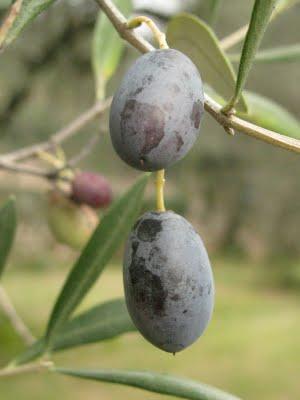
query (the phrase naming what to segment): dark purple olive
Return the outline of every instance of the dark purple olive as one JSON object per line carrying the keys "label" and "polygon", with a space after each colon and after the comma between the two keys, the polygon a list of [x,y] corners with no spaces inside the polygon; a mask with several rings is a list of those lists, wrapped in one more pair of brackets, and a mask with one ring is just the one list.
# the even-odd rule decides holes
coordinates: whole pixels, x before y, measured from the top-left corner
{"label": "dark purple olive", "polygon": [[214,285],[212,271],[206,250],[200,237],[189,222],[182,217],[172,212],[147,212],[139,219],[129,237],[124,255],[124,285],[127,307],[134,324],[145,338],[160,349],[174,353],[182,350],[193,343],[204,332],[211,318],[214,302]]}
{"label": "dark purple olive", "polygon": [[185,156],[197,139],[204,108],[204,98],[202,81],[197,69],[190,59],[182,53],[173,49],[163,49],[154,51],[146,54],[137,59],[125,76],[118,90],[114,96],[110,113],[110,134],[114,148],[121,159],[131,166],[140,170],[149,171],[159,170],[168,167]]}

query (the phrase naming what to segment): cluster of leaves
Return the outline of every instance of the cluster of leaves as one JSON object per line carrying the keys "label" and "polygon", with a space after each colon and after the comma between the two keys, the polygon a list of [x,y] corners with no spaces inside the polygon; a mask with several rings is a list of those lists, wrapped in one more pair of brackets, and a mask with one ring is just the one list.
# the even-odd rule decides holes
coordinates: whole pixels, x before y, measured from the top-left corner
{"label": "cluster of leaves", "polygon": [[[100,275],[115,251],[126,236],[138,215],[149,174],[144,174],[125,195],[115,202],[103,218],[69,274],[53,308],[45,334],[13,362],[14,366],[27,363],[45,354],[104,340],[135,329],[127,313],[123,299],[118,299],[102,304],[97,305],[73,318],[74,312]],[[293,0],[256,0],[241,55],[227,55],[210,26],[193,15],[183,14],[174,17],[167,26],[167,39],[170,46],[186,53],[200,69],[208,90],[212,91],[228,112],[235,106],[238,114],[267,128],[273,129],[294,137],[299,137],[299,123],[286,111],[276,104],[255,94],[243,91],[251,67],[254,62],[270,62],[300,59],[299,45],[264,51],[256,54],[264,32],[270,19],[278,15],[297,1]],[[236,397],[199,383],[154,373],[132,371],[102,370],[94,371],[67,369],[55,367],[54,371],[76,377],[123,384],[143,388],[151,391],[190,399],[205,400],[234,400]],[[105,98],[106,83],[114,73],[120,61],[125,46],[104,14],[99,14],[95,28],[92,49],[92,64],[95,76],[96,98],[101,99]],[[55,0],[17,0],[11,12],[0,29],[0,48],[4,48],[10,44],[27,24],[52,4]],[[10,198],[0,211],[0,273],[1,273],[10,250],[16,227],[16,217],[14,200]],[[132,12],[130,0],[119,0],[114,2],[127,16]],[[216,21],[216,12],[220,5],[220,1],[211,0],[211,21]],[[230,61],[240,60],[237,77]]]}

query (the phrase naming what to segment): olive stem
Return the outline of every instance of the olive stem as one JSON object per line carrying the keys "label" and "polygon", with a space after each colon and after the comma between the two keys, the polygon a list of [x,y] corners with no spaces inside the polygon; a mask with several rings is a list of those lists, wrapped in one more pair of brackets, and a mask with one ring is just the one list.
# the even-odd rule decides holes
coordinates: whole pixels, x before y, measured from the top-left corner
{"label": "olive stem", "polygon": [[53,362],[49,361],[40,361],[42,362],[28,364],[23,366],[17,367],[15,367],[9,366],[5,368],[0,370],[0,378],[4,377],[8,377],[18,375],[25,373],[37,372],[39,371],[48,370],[48,371],[52,369],[53,367]]}
{"label": "olive stem", "polygon": [[26,345],[30,345],[36,340],[32,334],[21,318],[18,314],[9,297],[4,288],[0,284],[0,306],[14,329],[22,339]]}
{"label": "olive stem", "polygon": [[70,123],[55,133],[46,141],[38,143],[18,149],[0,156],[0,170],[5,170],[17,173],[26,174],[52,180],[57,177],[59,170],[55,169],[47,170],[27,165],[23,163],[19,163],[19,161],[35,158],[40,151],[46,151],[52,149],[59,144],[67,140],[73,136],[88,123],[105,112],[110,106],[112,98],[111,97],[101,101],[96,102],[94,106],[85,111]]}
{"label": "olive stem", "polygon": [[14,23],[21,10],[23,0],[16,0],[12,5],[8,14],[0,27],[0,50],[3,48],[7,35],[11,27]]}
{"label": "olive stem", "polygon": [[165,174],[165,170],[163,169],[156,172],[156,207],[158,212],[163,212],[165,211],[164,194]]}
{"label": "olive stem", "polygon": [[56,155],[46,152],[48,151],[41,150],[37,152],[37,156],[42,160],[48,163],[56,168],[57,172],[57,178],[62,178],[62,179],[71,181],[74,177],[74,173],[68,164],[63,149],[59,146],[57,146],[56,151]]}
{"label": "olive stem", "polygon": [[149,17],[143,16],[138,16],[129,20],[127,24],[128,29],[133,29],[138,27],[143,23],[145,23],[150,29],[158,44],[160,49],[168,48],[168,45],[166,41],[166,37],[164,33],[160,31],[156,24]]}
{"label": "olive stem", "polygon": [[63,167],[65,163],[65,161],[62,161],[62,160],[47,152],[42,150],[41,150],[37,152],[37,156],[42,160],[59,169]]}

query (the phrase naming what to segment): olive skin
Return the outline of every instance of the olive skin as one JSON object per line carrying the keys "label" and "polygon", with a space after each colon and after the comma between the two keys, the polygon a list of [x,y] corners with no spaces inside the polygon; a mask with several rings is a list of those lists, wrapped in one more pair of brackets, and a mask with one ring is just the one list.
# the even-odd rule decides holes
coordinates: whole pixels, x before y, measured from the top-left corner
{"label": "olive skin", "polygon": [[170,211],[165,212],[147,212],[138,220],[130,235],[125,249],[123,273],[124,277],[124,286],[126,302],[129,313],[136,327],[147,340],[157,347],[167,352],[176,353],[191,345],[204,331],[208,324],[212,314],[214,302],[214,285],[212,272],[206,250],[200,237],[195,231],[190,223],[180,216]]}
{"label": "olive skin", "polygon": [[114,96],[110,112],[110,135],[115,150],[122,160],[134,168],[145,171],[155,171],[168,167],[184,157],[196,141],[204,109],[204,100],[203,87],[200,75],[196,67],[189,58],[179,51],[172,49],[163,49],[147,53],[136,60],[125,76]]}

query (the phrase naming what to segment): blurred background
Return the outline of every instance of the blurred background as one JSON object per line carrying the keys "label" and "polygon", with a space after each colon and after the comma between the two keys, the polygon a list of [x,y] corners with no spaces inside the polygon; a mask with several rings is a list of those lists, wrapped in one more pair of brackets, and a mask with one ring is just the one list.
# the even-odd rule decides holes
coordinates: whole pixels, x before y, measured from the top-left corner
{"label": "blurred background", "polygon": [[[231,138],[207,114],[199,140],[187,157],[167,172],[166,199],[167,207],[183,215],[193,223],[207,245],[214,269],[216,284],[216,305],[213,319],[204,336],[190,348],[174,357],[155,349],[135,332],[114,340],[65,352],[55,357],[61,366],[139,368],[181,375],[214,385],[246,399],[275,400],[295,399],[299,397],[300,329],[299,309],[300,305],[300,203],[299,156],[238,134]],[[1,153],[45,139],[93,104],[95,94],[90,59],[91,42],[97,9],[92,1],[65,0],[58,1],[27,28],[17,41],[0,58],[0,125]],[[0,172],[0,201],[12,193],[16,194],[19,220],[17,237],[3,283],[20,313],[36,336],[42,333],[52,305],[67,274],[77,256],[76,252],[56,242],[47,225],[47,191],[50,186],[41,179]],[[66,400],[101,399],[162,399],[166,397],[133,389],[42,374],[6,379],[0,383],[1,398],[8,400],[50,400],[62,397]],[[282,64],[259,64],[254,66],[246,87],[278,102],[300,119],[299,102],[300,67],[297,63]],[[84,169],[99,171],[109,178],[116,197],[133,183],[138,174],[119,160],[114,153],[107,132],[101,138],[91,154],[80,166]],[[204,19],[208,16],[205,1],[136,0],[135,5],[140,14],[154,15],[162,25],[177,11],[192,11]],[[296,5],[269,25],[262,48],[299,42],[300,6]],[[121,248],[81,307],[122,295]],[[253,1],[226,0],[222,3],[216,27],[217,37],[222,38],[249,21]],[[2,366],[22,350],[22,344],[0,310],[0,361]],[[75,154],[90,136],[100,129],[107,131],[107,116],[88,125],[64,147],[67,154]],[[117,73],[110,83],[108,91],[112,94],[123,74],[139,53],[128,46]],[[144,209],[154,208],[153,187],[148,188]],[[1,1],[1,17],[10,2]]]}

